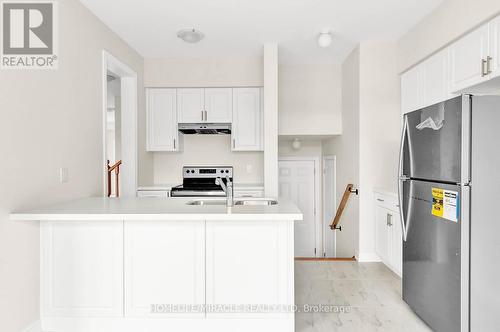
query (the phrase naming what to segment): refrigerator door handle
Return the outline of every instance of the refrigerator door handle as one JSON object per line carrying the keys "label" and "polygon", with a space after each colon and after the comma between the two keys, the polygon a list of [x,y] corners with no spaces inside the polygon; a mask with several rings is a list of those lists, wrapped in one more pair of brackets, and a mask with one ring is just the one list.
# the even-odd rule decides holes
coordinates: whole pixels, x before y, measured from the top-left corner
{"label": "refrigerator door handle", "polygon": [[400,215],[400,219],[402,228],[403,240],[406,241],[407,235],[406,224],[405,217],[403,209],[403,186],[404,182],[409,179],[403,174],[404,145],[407,136],[408,126],[408,122],[406,114],[404,117],[404,121],[401,139],[399,160],[398,175],[398,200]]}

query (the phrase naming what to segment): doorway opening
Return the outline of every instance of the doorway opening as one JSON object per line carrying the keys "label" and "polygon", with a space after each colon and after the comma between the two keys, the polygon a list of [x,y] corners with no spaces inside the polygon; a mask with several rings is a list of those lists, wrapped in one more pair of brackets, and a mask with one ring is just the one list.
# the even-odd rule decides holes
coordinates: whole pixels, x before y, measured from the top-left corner
{"label": "doorway opening", "polygon": [[331,230],[330,225],[335,216],[337,208],[336,199],[336,156],[323,156],[323,240],[325,257],[330,258],[336,258],[336,231]]}
{"label": "doorway opening", "polygon": [[106,51],[103,51],[102,83],[103,99],[103,194],[108,197],[131,196],[136,196],[137,182],[137,73]]}

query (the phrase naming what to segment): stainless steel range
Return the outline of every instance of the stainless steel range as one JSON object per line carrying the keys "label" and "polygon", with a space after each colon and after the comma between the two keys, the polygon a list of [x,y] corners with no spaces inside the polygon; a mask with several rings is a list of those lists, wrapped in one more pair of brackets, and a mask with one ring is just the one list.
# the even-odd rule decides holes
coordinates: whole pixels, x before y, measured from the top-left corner
{"label": "stainless steel range", "polygon": [[228,182],[232,183],[233,179],[233,167],[229,166],[206,167],[192,166],[185,166],[183,169],[183,184],[172,188],[171,193],[171,197],[226,197],[226,194],[223,189],[222,186],[216,183],[217,178],[220,178],[226,186]]}

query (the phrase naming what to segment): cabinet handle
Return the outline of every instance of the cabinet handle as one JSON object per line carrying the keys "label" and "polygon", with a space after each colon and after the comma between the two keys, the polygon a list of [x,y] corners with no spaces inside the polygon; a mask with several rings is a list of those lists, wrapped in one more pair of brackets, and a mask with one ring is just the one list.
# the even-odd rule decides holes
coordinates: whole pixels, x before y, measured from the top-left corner
{"label": "cabinet handle", "polygon": [[391,227],[393,225],[392,222],[392,215],[388,213],[387,216],[387,220],[386,222],[387,226]]}
{"label": "cabinet handle", "polygon": [[205,121],[208,121],[208,114],[206,110],[204,111],[205,117]]}
{"label": "cabinet handle", "polygon": [[487,70],[486,68],[487,74],[491,74],[492,73],[491,66],[492,57],[491,56],[487,56],[487,61],[486,59],[487,65]]}
{"label": "cabinet handle", "polygon": [[382,202],[384,202],[386,200],[378,198],[377,197],[377,201]]}
{"label": "cabinet handle", "polygon": [[176,140],[174,137],[173,142],[174,151],[176,148]]}
{"label": "cabinet handle", "polygon": [[481,65],[482,77],[484,77],[488,74],[486,70],[487,64],[488,61],[484,59],[481,60]]}
{"label": "cabinet handle", "polygon": [[235,141],[234,137],[232,141],[233,143],[233,150],[235,147]]}
{"label": "cabinet handle", "polygon": [[202,109],[201,114],[201,121],[204,121],[204,112]]}

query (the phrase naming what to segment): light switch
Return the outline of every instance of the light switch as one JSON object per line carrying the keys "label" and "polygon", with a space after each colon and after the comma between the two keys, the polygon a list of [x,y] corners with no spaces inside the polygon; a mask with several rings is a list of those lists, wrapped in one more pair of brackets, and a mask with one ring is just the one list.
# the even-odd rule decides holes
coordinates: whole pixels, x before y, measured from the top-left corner
{"label": "light switch", "polygon": [[67,183],[69,175],[68,168],[62,167],[59,172],[60,183]]}

